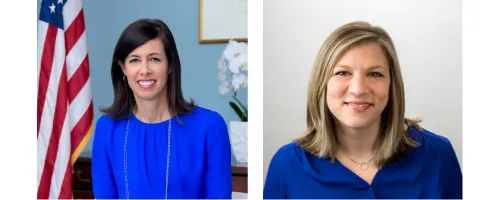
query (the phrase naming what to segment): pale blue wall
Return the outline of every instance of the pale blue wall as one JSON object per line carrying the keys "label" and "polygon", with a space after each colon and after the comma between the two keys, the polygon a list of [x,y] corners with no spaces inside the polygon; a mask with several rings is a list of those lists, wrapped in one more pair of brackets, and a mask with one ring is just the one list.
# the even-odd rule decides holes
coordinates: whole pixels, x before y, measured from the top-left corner
{"label": "pale blue wall", "polygon": [[[108,106],[113,102],[113,92],[110,77],[110,65],[115,43],[125,27],[132,22],[140,18],[157,18],[163,20],[169,27],[174,35],[181,60],[182,68],[182,85],[184,94],[187,98],[192,97],[200,106],[217,111],[225,118],[226,122],[239,119],[230,108],[228,102],[232,97],[218,95],[217,62],[226,44],[198,44],[198,0],[146,0],[142,1],[132,0],[84,0],[84,13],[87,31],[89,60],[90,64],[92,92],[94,105],[95,119],[102,115],[98,110],[99,107]],[[247,92],[245,89],[237,94],[246,106],[247,102]],[[86,146],[85,151],[91,150],[92,140]],[[39,7],[42,0],[38,0]]]}

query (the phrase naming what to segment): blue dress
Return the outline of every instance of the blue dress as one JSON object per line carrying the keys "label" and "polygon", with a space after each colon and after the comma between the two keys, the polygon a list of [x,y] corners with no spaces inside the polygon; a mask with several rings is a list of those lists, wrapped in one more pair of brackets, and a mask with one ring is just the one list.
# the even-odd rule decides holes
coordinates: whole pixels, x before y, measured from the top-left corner
{"label": "blue dress", "polygon": [[267,199],[284,199],[288,198],[313,199],[375,199],[419,199],[423,198],[438,199],[462,199],[462,174],[457,157],[448,139],[425,130],[421,132],[414,127],[410,127],[408,132],[420,145],[412,150],[402,159],[398,161],[391,162],[378,171],[370,185],[347,168],[340,161],[332,162],[328,159],[320,158],[307,152],[295,143],[291,143],[280,148],[272,158],[265,183],[263,197]]}
{"label": "blue dress", "polygon": [[[201,107],[196,107],[191,113],[179,116],[181,123],[174,118],[170,119],[171,124],[170,151],[168,185],[168,199],[179,199],[194,198],[198,199],[209,198],[222,198],[230,199],[232,191],[231,164],[231,154],[229,138],[227,127],[222,117],[217,113]],[[165,198],[168,134],[169,120],[158,123],[144,123],[131,114],[127,144],[127,172],[129,197],[145,199]],[[92,173],[93,193],[97,199],[110,198],[126,198],[124,155],[124,149],[125,135],[128,117],[122,120],[114,120],[105,114],[99,118],[96,124],[92,153]]]}

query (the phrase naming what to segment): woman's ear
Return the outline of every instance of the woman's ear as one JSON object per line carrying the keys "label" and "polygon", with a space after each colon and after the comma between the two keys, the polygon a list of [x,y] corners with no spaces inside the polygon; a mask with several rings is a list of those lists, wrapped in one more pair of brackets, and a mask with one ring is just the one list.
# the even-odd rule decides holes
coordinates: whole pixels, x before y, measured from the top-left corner
{"label": "woman's ear", "polygon": [[118,63],[121,69],[122,69],[122,73],[125,74],[125,68],[124,63],[120,60],[118,60]]}

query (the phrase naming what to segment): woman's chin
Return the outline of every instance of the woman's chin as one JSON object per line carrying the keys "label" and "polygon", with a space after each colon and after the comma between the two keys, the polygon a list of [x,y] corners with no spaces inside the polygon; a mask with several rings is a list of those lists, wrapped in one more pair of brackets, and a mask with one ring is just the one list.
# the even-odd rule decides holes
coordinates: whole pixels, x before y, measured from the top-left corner
{"label": "woman's chin", "polygon": [[356,119],[358,120],[349,120],[341,123],[345,126],[345,127],[353,129],[362,129],[368,127],[370,124],[368,120]]}
{"label": "woman's chin", "polygon": [[160,99],[160,93],[158,92],[151,92],[147,91],[149,92],[142,92],[136,93],[136,96],[135,94],[136,99],[138,99],[148,101],[153,101],[159,99]]}

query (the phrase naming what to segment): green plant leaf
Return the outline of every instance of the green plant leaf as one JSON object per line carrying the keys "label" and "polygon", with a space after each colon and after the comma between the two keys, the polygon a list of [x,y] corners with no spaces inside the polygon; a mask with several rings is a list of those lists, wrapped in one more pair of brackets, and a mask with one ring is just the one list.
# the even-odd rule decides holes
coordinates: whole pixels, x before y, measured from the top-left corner
{"label": "green plant leaf", "polygon": [[232,108],[236,113],[239,117],[242,122],[247,122],[247,117],[241,110],[234,102],[229,102],[229,103]]}
{"label": "green plant leaf", "polygon": [[237,99],[236,95],[235,94],[233,97],[237,102],[244,110],[245,115],[248,116],[248,112],[246,107]]}

